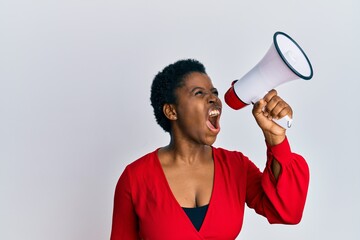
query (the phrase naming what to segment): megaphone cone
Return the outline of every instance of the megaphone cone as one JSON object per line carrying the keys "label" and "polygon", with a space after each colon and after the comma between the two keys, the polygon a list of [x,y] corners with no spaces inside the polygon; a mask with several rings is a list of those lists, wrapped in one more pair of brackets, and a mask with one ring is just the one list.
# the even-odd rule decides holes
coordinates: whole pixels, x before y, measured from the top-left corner
{"label": "megaphone cone", "polygon": [[[268,51],[258,64],[254,67],[240,79],[233,81],[232,85],[226,93],[224,97],[227,105],[236,110],[240,109],[252,103],[256,102],[264,96],[270,90],[284,83],[298,79],[308,80],[312,78],[313,74],[312,66],[307,56],[298,44],[288,35],[282,32],[276,32],[273,37],[273,42]],[[286,127],[290,127],[288,123]]]}

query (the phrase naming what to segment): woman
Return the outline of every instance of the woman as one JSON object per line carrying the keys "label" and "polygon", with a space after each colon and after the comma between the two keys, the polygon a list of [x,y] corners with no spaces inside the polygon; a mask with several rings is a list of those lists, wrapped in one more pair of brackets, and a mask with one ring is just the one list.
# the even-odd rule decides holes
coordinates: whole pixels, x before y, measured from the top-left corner
{"label": "woman", "polygon": [[222,104],[214,87],[202,64],[195,60],[181,60],[168,66],[155,76],[151,89],[151,102],[157,122],[170,136],[170,144],[149,153],[127,166],[119,179],[115,192],[112,232],[111,240],[126,239],[235,239],[241,229],[245,204],[267,218],[270,223],[296,224],[300,221],[305,203],[309,179],[309,172],[307,164],[301,156],[291,152],[284,129],[270,119],[281,118],[286,115],[292,116],[292,108],[278,96],[275,90],[271,91],[253,107],[253,114],[264,135],[267,147],[267,163],[263,173],[245,156],[239,152],[212,147],[220,130],[219,122],[221,114]]}

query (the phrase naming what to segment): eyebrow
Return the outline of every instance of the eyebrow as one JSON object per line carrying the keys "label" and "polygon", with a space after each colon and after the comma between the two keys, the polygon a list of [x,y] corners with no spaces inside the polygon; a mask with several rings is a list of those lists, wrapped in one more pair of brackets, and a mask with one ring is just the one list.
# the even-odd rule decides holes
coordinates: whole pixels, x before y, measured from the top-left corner
{"label": "eyebrow", "polygon": [[[205,90],[205,88],[196,86],[197,87],[195,87],[191,89],[191,93],[195,92],[197,90]],[[217,88],[214,87],[209,90],[213,91],[216,90],[217,92]]]}
{"label": "eyebrow", "polygon": [[202,87],[193,87],[191,90],[192,93],[196,91],[197,90],[204,90],[204,88]]}

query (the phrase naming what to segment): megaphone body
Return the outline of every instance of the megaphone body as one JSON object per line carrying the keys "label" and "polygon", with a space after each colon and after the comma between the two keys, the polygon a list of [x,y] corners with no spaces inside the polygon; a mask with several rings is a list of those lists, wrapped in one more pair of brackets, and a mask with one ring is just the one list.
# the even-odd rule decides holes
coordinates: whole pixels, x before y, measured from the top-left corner
{"label": "megaphone body", "polygon": [[[236,110],[240,109],[252,103],[256,102],[265,96],[267,92],[286,82],[298,79],[308,80],[312,78],[313,74],[313,70],[309,59],[299,45],[288,35],[282,32],[276,32],[273,37],[273,42],[268,51],[258,64],[254,67],[240,79],[233,81],[232,85],[226,93],[225,96],[225,102],[232,108]],[[287,128],[291,127],[292,120],[287,116],[285,118],[278,120],[274,120],[281,126]]]}

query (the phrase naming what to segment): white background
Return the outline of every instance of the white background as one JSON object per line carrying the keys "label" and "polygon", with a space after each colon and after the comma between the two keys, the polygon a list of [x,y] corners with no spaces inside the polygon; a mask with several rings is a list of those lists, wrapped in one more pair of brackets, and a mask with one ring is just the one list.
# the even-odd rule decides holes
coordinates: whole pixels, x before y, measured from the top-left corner
{"label": "white background", "polygon": [[[360,116],[359,105],[360,6],[357,0],[328,1],[324,0],[223,1],[207,0],[146,1],[134,0],[58,0],[1,0],[0,5],[0,239],[5,240],[73,240],[82,239],[91,240],[108,239],[110,234],[114,189],[118,178],[126,165],[144,154],[168,143],[169,138],[155,122],[149,100],[151,82],[155,74],[168,64],[183,58],[195,58],[204,63],[211,78],[222,96],[233,80],[242,76],[260,60],[271,44],[273,33],[280,30],[289,34],[302,46],[313,64],[314,76],[309,82],[300,80],[282,85],[277,89],[280,95],[290,103],[295,111],[294,124],[288,135],[293,151],[300,153],[307,159],[311,172],[311,180],[308,198],[302,222],[296,226],[271,225],[252,210],[246,209],[243,230],[237,239],[360,239],[360,228],[359,121]],[[251,158],[261,169],[264,165],[265,149],[263,138],[252,117],[250,107],[239,111],[234,111],[225,105],[221,123],[222,129],[215,146],[240,150]]]}

